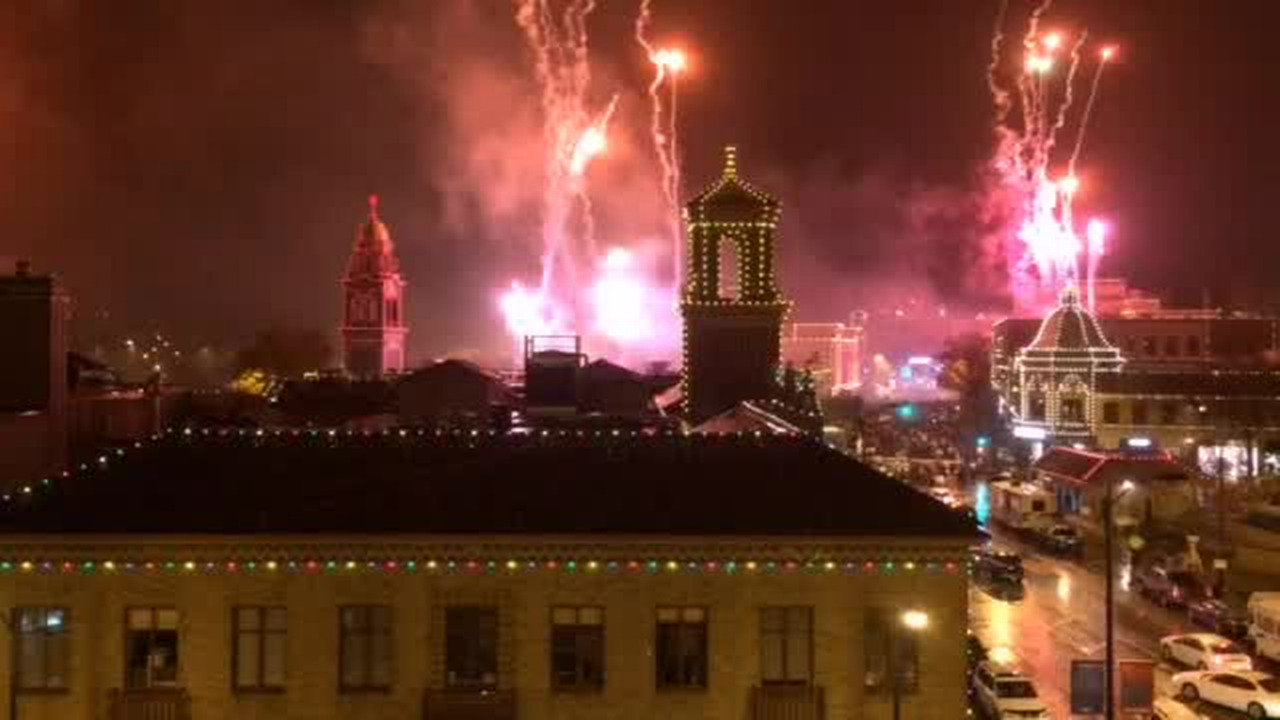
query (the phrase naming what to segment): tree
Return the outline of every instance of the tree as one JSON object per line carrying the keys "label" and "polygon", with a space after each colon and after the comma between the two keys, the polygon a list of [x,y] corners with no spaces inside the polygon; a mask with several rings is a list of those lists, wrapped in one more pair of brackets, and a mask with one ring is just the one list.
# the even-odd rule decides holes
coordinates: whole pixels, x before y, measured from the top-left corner
{"label": "tree", "polygon": [[941,386],[956,391],[960,397],[959,433],[962,453],[972,452],[978,437],[991,437],[998,428],[998,419],[996,395],[991,385],[990,338],[974,333],[948,338],[944,351],[939,355],[944,367],[938,382]]}
{"label": "tree", "polygon": [[251,370],[260,370],[279,377],[299,377],[308,372],[323,370],[330,365],[333,354],[333,348],[327,336],[320,331],[292,329],[277,326],[259,332],[251,345],[237,353],[236,366],[239,373]]}

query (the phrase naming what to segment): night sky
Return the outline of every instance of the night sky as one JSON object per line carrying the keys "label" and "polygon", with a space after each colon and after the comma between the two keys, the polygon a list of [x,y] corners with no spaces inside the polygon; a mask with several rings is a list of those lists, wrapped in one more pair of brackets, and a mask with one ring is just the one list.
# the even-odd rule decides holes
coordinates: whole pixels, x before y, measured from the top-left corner
{"label": "night sky", "polygon": [[[162,0],[136,2],[35,0],[4,3],[0,23],[0,257],[31,257],[38,268],[59,273],[75,296],[81,332],[157,328],[186,340],[234,344],[271,323],[330,329],[338,325],[340,278],[368,193],[379,192],[408,277],[414,357],[494,346],[501,333],[492,293],[514,273],[536,278],[536,245],[518,238],[538,221],[525,198],[538,182],[526,167],[512,170],[500,141],[506,125],[537,114],[526,48],[503,0]],[[998,281],[968,268],[966,199],[992,146],[991,107],[984,76],[998,0],[768,0],[654,0],[655,36],[687,42],[696,63],[679,95],[687,190],[697,190],[717,171],[720,145],[737,143],[744,174],[780,196],[784,204],[781,254],[785,287],[803,319],[843,319],[855,305],[923,296],[957,306],[981,306],[1000,294]],[[1203,286],[1242,298],[1277,288],[1280,92],[1271,3],[1249,0],[1058,0],[1047,24],[1070,31],[1087,24],[1093,37],[1121,45],[1121,61],[1108,69],[1082,165],[1087,191],[1080,201],[1114,221],[1116,251],[1105,271],[1196,301]],[[602,0],[591,27],[598,95],[622,92],[621,106],[641,118],[649,66],[629,35],[636,3]],[[909,222],[922,203],[961,207],[923,230]],[[501,193],[475,189],[488,172]],[[1010,0],[1013,13],[1026,13],[1025,0]]]}

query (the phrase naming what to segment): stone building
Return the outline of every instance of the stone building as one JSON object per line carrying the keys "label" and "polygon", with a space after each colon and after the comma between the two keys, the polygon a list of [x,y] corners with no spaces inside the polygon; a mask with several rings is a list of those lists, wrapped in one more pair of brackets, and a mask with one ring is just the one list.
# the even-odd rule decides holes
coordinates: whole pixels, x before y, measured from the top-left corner
{"label": "stone building", "polygon": [[481,431],[353,433],[240,430],[173,430],[58,482],[22,490],[0,514],[0,603],[14,626],[0,677],[16,678],[22,720],[155,720],[424,718],[433,719],[705,718],[815,720],[826,717],[889,718],[896,685],[905,718],[949,720],[963,716],[969,522],[928,497],[805,438],[562,431],[520,435]]}

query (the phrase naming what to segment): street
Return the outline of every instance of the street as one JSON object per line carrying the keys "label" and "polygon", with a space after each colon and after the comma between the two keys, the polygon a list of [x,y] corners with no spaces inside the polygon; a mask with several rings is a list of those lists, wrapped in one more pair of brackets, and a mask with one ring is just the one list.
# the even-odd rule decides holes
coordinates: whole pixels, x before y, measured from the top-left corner
{"label": "street", "polygon": [[[1072,659],[1102,659],[1104,651],[1104,584],[1101,557],[1081,562],[1048,556],[997,531],[996,542],[1019,552],[1023,558],[1025,577],[1021,592],[1006,586],[983,584],[975,579],[970,588],[970,628],[995,656],[1011,654],[1017,667],[1033,679],[1055,718],[1069,718],[1070,670]],[[1180,611],[1162,608],[1116,585],[1116,659],[1158,660],[1160,637],[1197,630]],[[1169,677],[1185,668],[1171,668],[1161,665],[1156,670],[1156,694],[1174,694]],[[1244,715],[1202,704],[1196,711],[1209,718],[1240,718]],[[1259,664],[1259,668],[1270,672],[1276,669]]]}

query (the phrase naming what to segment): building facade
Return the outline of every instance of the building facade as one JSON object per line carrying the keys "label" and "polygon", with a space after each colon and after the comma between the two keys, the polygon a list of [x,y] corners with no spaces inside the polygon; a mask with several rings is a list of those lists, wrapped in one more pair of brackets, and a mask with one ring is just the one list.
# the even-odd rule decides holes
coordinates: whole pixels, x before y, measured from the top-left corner
{"label": "building facade", "polygon": [[1257,473],[1265,455],[1280,451],[1280,370],[1276,366],[1276,320],[1255,318],[1151,317],[1097,318],[1082,307],[1073,295],[1044,320],[1009,319],[995,325],[992,346],[992,380],[1017,436],[1032,445],[1077,444],[1103,449],[1164,449],[1195,465],[1227,455],[1232,475]]}
{"label": "building facade", "polygon": [[344,321],[341,329],[344,367],[347,373],[357,378],[374,378],[403,372],[406,366],[406,339],[408,328],[404,314],[404,297],[405,285],[390,233],[378,215],[379,203],[376,195],[369,198],[369,218],[358,228],[355,246],[343,281],[344,295]]}
{"label": "building facade", "polygon": [[11,274],[0,275],[0,325],[3,329],[5,348],[0,365],[0,482],[18,478],[32,478],[60,472],[68,462],[68,402],[67,337],[70,318],[70,298],[53,276],[32,274],[29,263],[18,261]]}
{"label": "building facade", "polygon": [[[812,720],[827,717],[890,718],[895,683],[905,717],[951,719],[963,708],[969,523],[940,504],[812,442],[796,438],[598,437],[521,437],[470,433],[349,435],[200,431],[170,433],[5,509],[0,549],[0,601],[14,620],[12,666],[23,720],[290,718],[734,718]],[[762,490],[733,496],[740,481]]]}
{"label": "building facade", "polygon": [[727,147],[722,177],[689,202],[685,211],[688,241],[686,280],[681,306],[684,322],[682,388],[686,418],[695,425],[742,402],[773,397],[777,391],[781,326],[789,307],[778,288],[774,264],[775,231],[780,215],[779,202],[739,178],[734,147]]}
{"label": "building facade", "polygon": [[856,391],[862,384],[862,366],[863,330],[861,326],[853,326],[842,323],[810,323],[788,322],[783,326],[781,351],[784,362],[797,368],[810,370],[817,383],[820,396]]}

